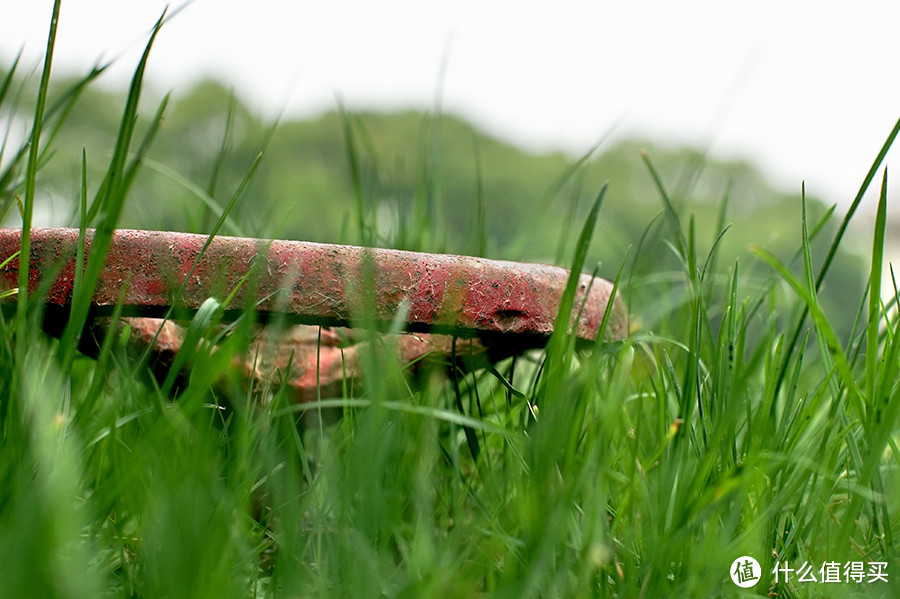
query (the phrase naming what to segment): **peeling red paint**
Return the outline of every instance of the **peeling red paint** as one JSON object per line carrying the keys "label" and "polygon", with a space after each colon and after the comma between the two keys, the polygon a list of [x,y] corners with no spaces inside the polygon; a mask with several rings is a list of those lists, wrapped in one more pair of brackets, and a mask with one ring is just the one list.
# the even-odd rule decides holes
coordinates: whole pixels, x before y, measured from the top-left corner
{"label": "peeling red paint", "polygon": [[[123,286],[127,285],[123,303],[134,313],[156,314],[173,304],[196,310],[209,296],[222,300],[246,278],[229,308],[240,309],[257,302],[261,313],[288,313],[299,322],[340,326],[350,324],[366,315],[365,280],[374,281],[374,291],[369,292],[375,319],[391,323],[406,302],[406,322],[409,329],[468,335],[498,335],[512,343],[534,344],[551,333],[569,272],[554,266],[488,260],[477,258],[289,241],[223,237],[215,238],[188,278],[182,297],[176,301],[175,295],[195,263],[208,236],[166,232],[120,230],[116,232],[92,302],[95,307],[115,306]],[[61,307],[71,303],[77,229],[36,229],[32,231],[29,292],[37,290],[40,274],[58,272],[44,301]],[[575,306],[576,313],[584,305],[574,333],[583,340],[593,341],[608,305],[612,286],[608,281],[582,274]],[[616,298],[606,336],[611,339],[623,338],[627,330],[627,317],[623,304]],[[17,229],[0,230],[0,262],[19,249],[21,231]],[[17,286],[18,260],[13,260],[0,271],[0,291]],[[94,232],[88,232],[87,257],[90,261],[89,243]]]}

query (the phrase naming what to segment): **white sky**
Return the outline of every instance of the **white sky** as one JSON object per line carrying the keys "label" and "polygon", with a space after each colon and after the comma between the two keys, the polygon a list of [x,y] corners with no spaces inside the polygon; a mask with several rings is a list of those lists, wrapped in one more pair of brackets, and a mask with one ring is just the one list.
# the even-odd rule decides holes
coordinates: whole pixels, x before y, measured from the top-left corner
{"label": "white sky", "polygon": [[[564,149],[574,154],[584,152],[615,125],[616,136],[638,135],[703,146],[711,144],[714,154],[751,159],[779,187],[796,191],[805,178],[809,192],[832,202],[848,203],[900,113],[900,2],[883,0],[827,1],[758,0],[754,2],[633,0],[602,1],[558,0],[551,2],[456,0],[434,3],[421,0],[302,0],[195,0],[164,27],[150,57],[149,80],[162,91],[184,92],[199,74],[212,74],[232,85],[255,107],[273,115],[285,102],[289,116],[312,115],[334,107],[337,94],[351,107],[389,108],[432,107],[443,58],[448,59],[443,95],[445,108],[470,118],[490,132],[533,149]],[[167,3],[159,0],[65,0],[62,7],[55,68],[83,72],[100,58],[118,57],[117,67],[103,80],[123,86],[138,59],[149,30]],[[22,46],[32,66],[44,50],[52,0],[0,0],[0,58],[8,62]]]}

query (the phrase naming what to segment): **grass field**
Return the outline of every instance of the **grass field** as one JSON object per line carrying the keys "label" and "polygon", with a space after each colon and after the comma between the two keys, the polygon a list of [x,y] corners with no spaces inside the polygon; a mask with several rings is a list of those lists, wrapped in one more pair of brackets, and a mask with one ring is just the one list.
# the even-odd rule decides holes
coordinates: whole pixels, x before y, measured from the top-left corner
{"label": "grass field", "polygon": [[[177,400],[141,379],[140,364],[124,359],[118,339],[109,337],[95,361],[76,352],[103,253],[165,106],[135,135],[144,62],[137,66],[105,180],[89,194],[86,180],[74,225],[96,228],[92,257],[76,287],[69,325],[58,341],[40,332],[41,292],[9,294],[0,330],[0,595],[4,597],[582,597],[900,597],[900,493],[898,433],[900,320],[875,292],[841,314],[824,314],[816,296],[865,190],[882,184],[870,266],[870,288],[880,289],[888,175],[879,168],[900,127],[891,132],[833,238],[798,205],[796,260],[785,265],[762,248],[753,249],[762,276],[747,277],[745,262],[721,263],[714,241],[728,230],[727,202],[722,202],[718,231],[697,231],[669,195],[647,155],[647,176],[658,182],[661,218],[647,227],[647,238],[662,237],[684,268],[663,274],[646,268],[656,262],[642,243],[621,264],[618,292],[627,300],[653,297],[653,305],[631,305],[639,326],[623,341],[579,350],[561,329],[545,351],[500,363],[496,373],[478,372],[453,385],[438,375],[413,387],[391,355],[371,356],[362,363],[368,386],[301,406],[288,404],[284,387],[232,389],[226,400],[211,383],[230,379],[230,357],[247,351],[249,337],[242,327],[213,355],[200,344],[184,349],[195,368]],[[0,183],[5,210],[18,210],[28,232],[37,200],[40,169],[52,152],[54,133],[79,95],[77,85],[49,104],[50,60],[46,61],[29,138],[18,148],[6,147]],[[759,584],[743,590],[732,582],[733,561],[751,555],[762,566]],[[587,218],[568,265],[581,271],[596,215]],[[300,420],[324,407],[343,407],[343,416],[331,425]],[[217,315],[197,317],[191,326],[201,335],[213,336]],[[836,319],[852,319],[855,332],[846,340],[834,333]],[[0,106],[15,101],[10,74],[0,85]],[[237,188],[212,231],[217,233],[243,188]],[[823,262],[813,264],[814,247],[830,248]],[[24,235],[21,256],[31,251]]]}

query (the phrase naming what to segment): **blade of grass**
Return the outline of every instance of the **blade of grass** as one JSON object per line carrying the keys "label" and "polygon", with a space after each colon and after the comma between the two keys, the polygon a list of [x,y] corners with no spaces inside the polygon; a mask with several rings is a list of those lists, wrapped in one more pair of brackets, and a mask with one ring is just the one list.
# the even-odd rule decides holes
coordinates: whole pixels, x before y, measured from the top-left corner
{"label": "blade of grass", "polygon": [[583,170],[575,178],[573,185],[573,189],[568,200],[568,208],[562,220],[561,228],[555,256],[555,264],[562,264],[566,262],[566,253],[569,243],[573,236],[572,231],[577,219],[578,207],[584,181]]}
{"label": "blade of grass", "polygon": [[559,383],[559,379],[571,360],[574,338],[570,331],[576,294],[584,265],[602,204],[608,189],[608,183],[604,183],[597,195],[583,226],[575,247],[575,251],[565,289],[562,294],[554,324],[554,330],[547,344],[546,357],[543,373],[544,385],[545,389],[554,389]]}
{"label": "blade of grass", "polygon": [[614,311],[615,302],[618,296],[622,276],[626,264],[628,260],[628,250],[624,254],[618,271],[613,281],[613,285],[609,295],[608,302],[599,326],[597,332],[594,342],[594,351],[597,351],[600,345],[606,342],[606,332]]}
{"label": "blade of grass", "polygon": [[202,202],[219,220],[224,216],[223,227],[227,229],[229,234],[243,237],[247,237],[247,232],[232,218],[226,213],[216,200],[198,185],[171,167],[148,158],[144,158],[142,162],[146,167],[157,172],[176,183]]}
{"label": "blade of grass", "polygon": [[198,349],[200,343],[208,334],[210,330],[218,321],[218,313],[221,304],[213,298],[208,298],[200,307],[192,320],[186,332],[180,348],[174,359],[161,388],[163,395],[170,396],[177,378],[186,367],[193,355]]}
{"label": "blade of grass", "polygon": [[2,105],[11,86],[15,72],[16,71],[22,55],[22,49],[20,49],[15,56],[9,69],[3,79],[2,83],[0,83],[0,105]]}
{"label": "blade of grass", "polygon": [[[229,96],[229,103],[225,123],[225,128],[219,148],[215,158],[206,189],[206,195],[211,198],[215,197],[216,188],[220,174],[225,164],[227,158],[231,150],[231,142],[236,104],[236,98],[233,89]],[[204,220],[211,214],[207,213]],[[203,230],[207,228],[205,224]]]}
{"label": "blade of grass", "polygon": [[886,221],[888,172],[885,167],[877,209],[869,280],[868,316],[866,331],[866,396],[872,409],[877,400],[874,393],[878,376],[878,350],[881,298],[881,278],[883,267],[883,261]]}
{"label": "blade of grass", "polygon": [[[893,433],[900,411],[897,400],[891,401],[891,393],[887,392],[886,385],[878,382],[880,372],[894,370],[894,364],[878,360],[878,343],[881,305],[880,294],[886,220],[888,174],[885,168],[877,207],[870,274],[868,321],[866,329],[866,368],[865,377],[868,420],[863,423],[867,432],[868,452],[864,463],[858,466],[858,483],[865,488],[871,487],[879,494],[883,494],[883,484],[879,471],[884,449]],[[888,539],[892,540],[891,523],[886,504],[881,501],[872,501],[872,515],[877,529]],[[864,502],[858,499],[851,502],[842,527],[842,537],[849,539],[852,533],[848,521],[855,522]],[[887,354],[896,361],[896,343]],[[884,391],[884,395],[876,396],[875,390]],[[895,379],[891,377],[891,384],[895,384]]]}
{"label": "blade of grass", "polygon": [[[557,196],[565,187],[589,161],[599,148],[613,132],[615,126],[604,134],[596,144],[570,164],[566,168],[551,184],[543,195],[536,210],[531,213],[529,221],[522,227],[522,231],[530,231],[546,222],[547,211]],[[521,236],[518,240],[510,245],[508,251],[512,255],[518,255],[531,241],[531,237]]]}
{"label": "blade of grass", "polygon": [[87,318],[94,289],[101,273],[124,202],[128,182],[126,176],[126,162],[138,114],[138,106],[142,90],[144,74],[153,43],[164,22],[165,10],[154,26],[141,58],[133,75],[114,151],[105,180],[106,185],[94,200],[98,213],[102,218],[95,231],[91,243],[91,259],[86,264],[81,293],[73,295],[71,312],[60,342],[59,353],[63,366],[68,368],[74,358],[78,343]]}
{"label": "blade of grass", "polygon": [[[871,166],[837,231],[816,279],[816,290],[820,288],[835,257],[846,230],[851,220],[882,163],[900,131],[900,119],[898,119]],[[798,319],[787,346],[782,364],[777,376],[775,387],[776,395],[782,384],[788,367],[789,361],[799,338],[804,321],[808,313],[808,309],[804,309]]]}
{"label": "blade of grass", "polygon": [[364,246],[372,246],[373,240],[372,225],[368,218],[369,212],[365,204],[364,199],[362,182],[361,167],[354,133],[350,118],[341,101],[338,99],[338,108],[341,119],[347,157],[354,197],[356,201],[356,209],[359,243]]}
{"label": "blade of grass", "polygon": [[82,293],[84,260],[85,254],[85,242],[87,222],[87,165],[86,150],[82,147],[82,162],[80,203],[79,218],[79,231],[76,249],[76,263],[73,281],[73,295]]}
{"label": "blade of grass", "polygon": [[862,393],[857,384],[835,333],[814,296],[810,292],[806,285],[799,281],[789,269],[780,262],[776,256],[757,246],[753,246],[750,251],[768,264],[789,284],[805,303],[824,342],[827,354],[833,357],[837,374],[849,392],[851,406],[860,420],[865,422],[865,408],[861,401]]}
{"label": "blade of grass", "polygon": [[[45,109],[40,128],[42,132],[49,126],[52,120],[56,118],[55,122],[49,132],[37,158],[37,166],[38,170],[49,158],[49,151],[75,105],[83,90],[106,69],[108,65],[100,66],[95,66],[89,73],[61,93],[59,98]],[[9,189],[13,184],[13,179],[22,160],[26,157],[31,145],[27,143],[20,146],[16,153],[11,158],[5,168],[0,174],[0,190]],[[4,217],[11,203],[7,202],[0,207],[0,220]],[[6,139],[4,139],[3,146],[0,150],[0,157],[6,150]],[[29,140],[34,134],[34,129],[28,135]],[[61,114],[57,119],[56,114]]]}
{"label": "blade of grass", "polygon": [[61,93],[60,98],[47,109],[42,127],[47,127],[51,118],[57,118],[48,135],[39,159],[39,164],[46,162],[49,157],[47,153],[53,145],[53,141],[59,136],[69,116],[76,105],[78,100],[85,89],[108,68],[109,64],[92,67],[89,73],[81,78]]}
{"label": "blade of grass", "polygon": [[[169,320],[174,312],[178,303],[184,292],[192,275],[214,239],[226,222],[231,212],[255,173],[262,158],[261,151],[255,158],[253,163],[233,194],[203,245],[184,279],[174,295],[170,306],[163,318],[163,322]],[[148,363],[157,339],[162,330],[161,325],[156,332],[136,365],[136,369],[141,369]]]}
{"label": "blade of grass", "polygon": [[[26,170],[25,191],[22,219],[22,229],[19,261],[17,307],[17,337],[23,341],[26,337],[26,318],[28,303],[28,284],[30,276],[30,239],[35,196],[37,167],[40,148],[41,126],[48,92],[50,75],[58,25],[61,0],[56,0],[53,7],[43,69],[36,104]],[[24,359],[25,343],[21,343],[16,345],[20,356]]]}
{"label": "blade of grass", "polygon": [[483,184],[483,178],[481,154],[477,135],[472,131],[472,136],[473,150],[475,165],[476,188],[475,192],[476,210],[476,220],[475,227],[473,231],[475,238],[473,242],[474,255],[483,257],[486,256],[488,235],[487,220],[487,207]]}
{"label": "blade of grass", "polygon": [[673,205],[666,190],[660,174],[653,163],[648,153],[642,149],[640,156],[651,175],[651,176],[663,202],[667,220],[674,236],[677,250],[682,259],[687,259],[688,253],[688,245],[683,232],[678,214]]}
{"label": "blade of grass", "polygon": [[131,161],[126,169],[123,177],[122,192],[126,196],[132,185],[140,166],[143,164],[146,154],[162,125],[164,113],[168,106],[170,95],[166,94],[160,103],[153,117],[151,118],[148,129],[135,152],[131,156]]}
{"label": "blade of grass", "polygon": [[[680,407],[679,417],[689,425],[679,429],[679,434],[676,438],[676,448],[688,432],[693,432],[693,415],[695,398],[704,440],[708,438],[707,424],[702,403],[702,382],[700,377],[701,347],[703,338],[705,309],[701,283],[701,274],[697,265],[696,240],[694,218],[690,219],[687,238],[685,237],[679,215],[666,189],[661,176],[646,151],[640,151],[641,158],[650,173],[664,206],[664,212],[671,231],[675,238],[674,250],[686,272],[690,293],[690,336],[688,366],[685,370],[681,388],[683,392],[678,395]],[[710,253],[716,252],[715,244]]]}
{"label": "blade of grass", "polygon": [[724,235],[731,227],[731,225],[726,225],[728,210],[733,190],[733,181],[729,180],[719,204],[719,210],[717,216],[715,231],[719,231],[716,238],[713,242],[712,247],[708,255],[701,274],[701,279],[704,279],[705,272],[718,272],[718,259],[719,252],[715,251]]}
{"label": "blade of grass", "polygon": [[[859,388],[854,377],[850,375],[851,384],[847,384],[846,373],[853,373],[845,352],[840,346],[829,345],[827,336],[820,333],[816,338],[823,361],[828,372],[834,372],[835,366],[836,354],[840,354],[839,360],[844,362],[836,368],[844,373],[843,381],[848,391],[852,405],[857,406],[859,419],[865,426],[866,402],[863,393]],[[805,187],[805,182],[801,188],[801,219],[803,259],[807,290],[817,310],[821,313],[815,281],[809,237]],[[845,428],[850,428],[850,420],[841,405],[842,389],[835,377],[828,376],[833,402],[830,412],[835,415]],[[846,440],[851,460],[856,471],[862,469],[862,460],[858,444],[853,434],[848,434]],[[838,343],[836,334],[829,335]],[[826,441],[823,435],[822,445],[824,449]],[[820,329],[818,321],[816,330]]]}

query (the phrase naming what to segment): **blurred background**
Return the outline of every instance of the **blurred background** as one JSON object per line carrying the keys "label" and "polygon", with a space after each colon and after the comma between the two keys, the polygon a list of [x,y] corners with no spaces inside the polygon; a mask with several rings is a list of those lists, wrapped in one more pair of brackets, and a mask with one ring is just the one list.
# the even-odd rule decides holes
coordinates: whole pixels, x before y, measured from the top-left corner
{"label": "blurred background", "polygon": [[[579,155],[612,132],[612,139],[639,137],[711,149],[716,156],[751,160],[778,187],[796,192],[804,178],[811,192],[829,202],[848,202],[900,111],[900,82],[893,76],[900,47],[894,27],[900,20],[900,4],[883,0],[864,0],[851,6],[841,3],[760,1],[749,5],[698,0],[617,2],[566,0],[550,3],[509,1],[436,3],[407,0],[322,2],[197,0],[189,4],[163,29],[149,66],[149,79],[160,89],[182,96],[199,77],[216,78],[235,90],[254,112],[270,117],[283,109],[289,118],[312,117],[334,108],[336,96],[355,109],[432,108],[439,90],[445,108],[490,133],[532,151],[560,150]],[[127,80],[151,26],[169,3],[164,1],[69,0],[63,3],[56,63],[64,72],[79,73],[96,61],[117,60],[102,82],[113,89]],[[51,0],[8,4],[0,21],[0,54],[8,59],[23,48],[27,65],[36,62],[44,50]]]}
{"label": "blurred background", "polygon": [[[162,127],[132,193],[121,226],[202,231],[208,228],[263,148],[264,157],[224,233],[355,243],[566,263],[588,205],[603,181],[611,181],[592,255],[609,278],[630,260],[633,273],[665,273],[660,196],[639,154],[646,149],[686,220],[693,217],[700,251],[708,251],[721,232],[719,209],[728,197],[724,224],[736,223],[720,241],[729,260],[739,259],[754,242],[789,259],[799,246],[799,193],[803,180],[816,219],[832,204],[845,211],[900,113],[900,83],[894,75],[900,44],[893,26],[900,21],[900,3],[869,0],[854,4],[762,1],[747,5],[707,1],[562,2],[318,2],[198,0],[168,7],[169,16],[152,50],[142,112],[149,120],[165,94],[172,94]],[[90,189],[96,189],[115,139],[127,85],[152,26],[168,4],[162,1],[69,0],[63,3],[54,65],[57,90],[110,60],[112,65],[85,91],[43,172],[37,224],[71,224],[80,183],[81,149],[86,148]],[[52,7],[51,0],[34,0],[0,9],[0,65],[4,72],[19,52],[19,101],[0,112],[7,139],[24,138]],[[843,310],[862,289],[868,224],[864,219],[832,275],[835,310]],[[873,211],[878,185],[873,185],[861,211]],[[830,226],[815,247],[822,254],[828,247]],[[4,223],[15,226],[15,210],[6,210]]]}

